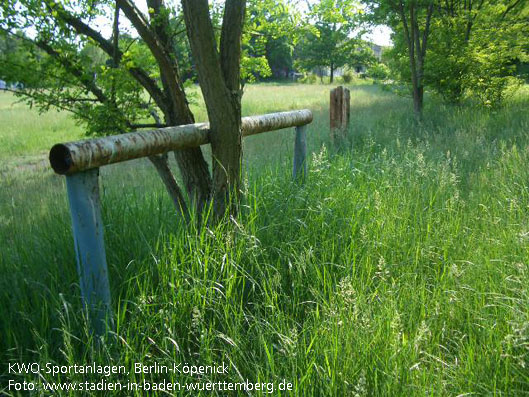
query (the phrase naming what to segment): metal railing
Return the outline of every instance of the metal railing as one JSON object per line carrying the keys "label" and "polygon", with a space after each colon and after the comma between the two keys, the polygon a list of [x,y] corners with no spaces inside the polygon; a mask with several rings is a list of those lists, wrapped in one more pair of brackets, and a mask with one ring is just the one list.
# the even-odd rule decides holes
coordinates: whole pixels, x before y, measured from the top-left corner
{"label": "metal railing", "polygon": [[[112,321],[109,281],[105,248],[99,189],[99,167],[125,161],[154,155],[185,148],[195,147],[209,143],[209,123],[199,123],[152,130],[58,144],[52,147],[49,157],[51,166],[57,174],[66,175],[66,185],[71,214],[77,265],[83,302],[89,314],[91,323],[96,335],[103,335]],[[290,127],[296,127],[293,167],[293,178],[303,181],[307,172],[306,153],[306,125],[312,122],[312,111],[306,109],[241,118],[243,136],[247,136]]]}

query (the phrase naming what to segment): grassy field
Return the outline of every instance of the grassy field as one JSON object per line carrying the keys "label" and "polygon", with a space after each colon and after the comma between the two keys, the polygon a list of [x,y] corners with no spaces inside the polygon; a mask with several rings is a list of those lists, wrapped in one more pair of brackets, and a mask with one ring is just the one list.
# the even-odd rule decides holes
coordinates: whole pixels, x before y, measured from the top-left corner
{"label": "grassy field", "polygon": [[[6,161],[12,164],[27,164],[46,157],[49,148],[55,143],[83,138],[82,127],[78,126],[67,113],[54,111],[41,114],[35,109],[31,110],[9,92],[0,91],[0,119],[8,122],[0,123],[0,162],[4,164],[0,167],[7,167]],[[288,85],[250,85],[245,90],[243,114],[248,115],[302,108],[321,109],[328,95],[328,86],[322,85],[296,85],[293,97],[292,86]],[[197,87],[192,87],[189,91],[192,97],[192,109],[197,122],[208,121],[201,93]]]}
{"label": "grassy field", "polygon": [[[428,97],[424,120],[419,124],[410,116],[411,102],[367,85],[351,87],[350,147],[335,152],[328,143],[328,85],[249,86],[244,98],[244,114],[310,107],[316,116],[308,130],[310,157],[308,181],[301,189],[290,181],[293,133],[284,130],[245,139],[246,195],[243,211],[238,221],[196,231],[184,228],[175,220],[169,200],[150,166],[142,160],[104,168],[102,175],[103,209],[116,332],[108,343],[96,349],[88,340],[82,316],[64,182],[43,165],[36,167],[15,166],[0,174],[0,340],[1,384],[8,385],[7,363],[34,362],[67,365],[90,363],[126,365],[187,363],[197,365],[228,363],[229,373],[194,377],[183,374],[112,374],[105,381],[161,382],[226,381],[274,382],[274,395],[324,396],[529,395],[529,111],[529,90],[523,91],[500,110],[446,106]],[[20,156],[41,156],[52,142],[79,137],[80,131],[63,113],[39,116],[17,105],[12,109],[6,96],[1,101],[0,155],[4,164],[20,164]],[[43,373],[14,378],[40,383],[60,380]],[[276,391],[283,378],[294,385],[293,393]],[[60,381],[87,381],[86,375],[61,375]],[[204,111],[198,108],[197,120],[204,119]],[[175,395],[200,395],[181,391]],[[206,391],[202,395],[227,395]]]}
{"label": "grassy field", "polygon": [[30,111],[25,104],[18,101],[11,93],[0,91],[0,129],[0,171],[9,166],[32,164],[42,159],[53,144],[62,141],[78,139],[82,137],[82,129],[64,112],[52,111],[41,115],[34,109]]}

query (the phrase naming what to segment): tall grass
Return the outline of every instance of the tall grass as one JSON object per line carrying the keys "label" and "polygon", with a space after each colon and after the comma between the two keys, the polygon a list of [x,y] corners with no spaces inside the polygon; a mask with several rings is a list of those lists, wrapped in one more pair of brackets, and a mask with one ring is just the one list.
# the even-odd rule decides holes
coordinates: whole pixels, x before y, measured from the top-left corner
{"label": "tall grass", "polygon": [[[520,395],[529,393],[529,298],[528,237],[529,123],[527,95],[521,95],[503,109],[494,112],[467,107],[448,107],[431,100],[420,123],[409,116],[410,102],[370,87],[354,87],[352,94],[351,146],[336,152],[329,147],[326,105],[327,89],[305,86],[255,87],[247,91],[263,102],[247,102],[246,112],[257,113],[284,109],[278,101],[298,94],[316,113],[309,130],[311,156],[307,184],[301,187],[290,181],[292,133],[276,132],[246,139],[246,198],[239,219],[198,230],[182,227],[174,218],[170,202],[150,168],[141,162],[108,167],[102,177],[105,232],[117,332],[99,349],[89,341],[81,310],[67,208],[62,179],[40,171],[23,171],[6,179],[0,193],[2,254],[0,264],[0,362],[31,361],[66,364],[98,362],[130,366],[135,362],[166,364],[185,362],[193,364],[229,363],[228,375],[205,375],[202,380],[239,382],[244,379],[279,383],[283,378],[295,384],[293,395],[321,396],[414,395]],[[173,373],[165,374],[110,375],[108,381],[193,381],[191,377]],[[86,381],[86,377],[71,375],[60,380]],[[53,379],[31,375],[26,378],[36,382]]]}
{"label": "tall grass", "polygon": [[54,143],[62,141],[79,139],[82,135],[82,130],[67,113],[54,111],[42,114],[35,109],[28,109],[26,105],[18,101],[11,93],[0,90],[0,163],[0,171],[22,166],[27,167],[28,163],[38,163]]}

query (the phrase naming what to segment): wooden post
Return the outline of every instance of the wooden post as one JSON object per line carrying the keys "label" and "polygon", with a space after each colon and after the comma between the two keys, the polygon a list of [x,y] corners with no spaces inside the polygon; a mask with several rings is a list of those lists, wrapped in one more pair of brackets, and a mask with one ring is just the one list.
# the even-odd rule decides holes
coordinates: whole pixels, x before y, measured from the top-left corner
{"label": "wooden post", "polygon": [[349,126],[350,110],[350,90],[339,85],[338,87],[330,91],[330,123],[331,141],[335,144],[342,143],[346,139]]}
{"label": "wooden post", "polygon": [[84,305],[88,312],[91,325],[97,336],[103,336],[112,323],[110,290],[104,242],[98,181],[99,169],[96,168],[66,176],[66,182],[72,220],[74,242],[81,293]]}
{"label": "wooden post", "polygon": [[307,125],[295,127],[296,132],[295,139],[294,155],[293,166],[293,179],[302,183],[304,183],[306,176],[307,172],[306,151],[307,153],[306,136],[306,131]]}

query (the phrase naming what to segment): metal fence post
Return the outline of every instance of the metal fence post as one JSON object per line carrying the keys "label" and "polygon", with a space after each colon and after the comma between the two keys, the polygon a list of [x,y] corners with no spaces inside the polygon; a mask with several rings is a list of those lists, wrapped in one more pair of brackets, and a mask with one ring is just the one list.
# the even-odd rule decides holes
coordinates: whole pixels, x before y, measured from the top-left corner
{"label": "metal fence post", "polygon": [[306,177],[307,171],[307,167],[306,154],[307,150],[306,139],[306,132],[307,126],[303,125],[295,128],[296,132],[295,139],[294,155],[293,166],[293,179],[298,180],[302,183],[304,183]]}
{"label": "metal fence post", "polygon": [[79,279],[83,303],[89,314],[90,323],[97,336],[103,336],[112,323],[111,301],[107,266],[104,242],[98,179],[100,169],[96,168],[66,176],[66,183],[72,219],[73,233]]}
{"label": "metal fence post", "polygon": [[[100,167],[111,164],[145,157],[163,154],[174,150],[195,147],[210,143],[210,126],[206,123],[198,123],[158,129],[150,131],[133,132],[113,136],[56,144],[51,148],[49,156],[50,164],[56,173],[65,175],[72,220],[74,243],[83,304],[89,314],[91,327],[95,334],[101,336],[114,327],[111,309],[111,300],[104,242],[98,179]],[[307,172],[306,151],[306,125],[313,121],[313,113],[306,109],[241,118],[241,126],[243,137],[296,126],[293,178],[301,183],[305,181]]]}

